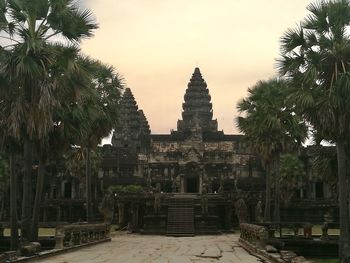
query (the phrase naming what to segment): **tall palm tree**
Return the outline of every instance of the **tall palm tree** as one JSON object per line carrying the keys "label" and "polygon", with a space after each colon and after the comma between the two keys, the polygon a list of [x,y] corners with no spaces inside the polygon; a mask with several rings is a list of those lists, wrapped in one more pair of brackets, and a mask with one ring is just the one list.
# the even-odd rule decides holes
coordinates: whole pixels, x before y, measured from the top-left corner
{"label": "tall palm tree", "polygon": [[123,79],[116,73],[114,68],[103,64],[98,61],[93,61],[86,57],[85,62],[92,66],[94,73],[91,81],[91,85],[94,90],[93,96],[90,96],[82,105],[85,110],[85,119],[89,126],[87,130],[86,136],[82,137],[81,142],[81,146],[85,148],[86,152],[86,166],[85,170],[86,174],[86,206],[87,210],[86,214],[88,223],[93,220],[91,184],[91,150],[95,149],[104,137],[108,136],[111,132],[113,127],[117,126],[120,94],[123,87]]}
{"label": "tall palm tree", "polygon": [[[20,99],[21,115],[14,116],[13,122],[17,125],[11,125],[14,134],[19,138],[23,138],[24,144],[24,168],[21,234],[24,240],[29,240],[31,211],[32,164],[33,140],[41,140],[52,127],[52,110],[59,102],[51,95],[56,88],[55,83],[46,82],[51,73],[47,71],[54,62],[53,58],[57,50],[51,48],[51,43],[59,36],[74,44],[78,43],[82,38],[91,37],[93,29],[97,27],[92,18],[90,11],[79,9],[76,3],[71,0],[52,1],[48,0],[10,0],[1,2],[0,15],[0,29],[1,37],[9,40],[9,45],[5,47],[8,52],[8,58],[2,71],[10,78],[15,78],[17,82],[17,88],[21,93]],[[3,47],[0,52],[5,51]]]}
{"label": "tall palm tree", "polygon": [[40,202],[42,197],[45,169],[46,164],[49,158],[55,159],[59,158],[74,145],[77,145],[81,140],[81,138],[85,138],[90,131],[91,121],[88,117],[90,111],[96,107],[95,105],[88,105],[92,108],[85,108],[85,101],[90,100],[94,97],[101,97],[106,96],[106,93],[95,89],[94,82],[96,74],[95,65],[98,62],[91,62],[87,63],[86,59],[82,57],[74,47],[69,47],[55,46],[64,52],[57,52],[60,56],[55,59],[56,63],[52,65],[50,72],[50,82],[56,83],[60,87],[57,91],[56,97],[61,98],[60,103],[53,112],[53,119],[52,128],[47,135],[37,143],[37,157],[39,162],[38,171],[36,193],[33,209],[32,224],[32,232],[31,239],[36,240],[38,236],[38,225]]}
{"label": "tall palm tree", "polygon": [[[16,102],[16,90],[10,89],[9,88],[14,82],[6,78],[0,73],[0,139],[0,146],[1,150],[9,156],[10,184],[10,219],[11,237],[10,242],[11,250],[17,250],[19,241],[18,226],[17,203],[18,196],[17,195],[18,183],[17,176],[17,172],[15,168],[16,157],[21,150],[20,142],[14,138],[9,130],[9,126],[7,121],[7,117],[13,113],[14,109],[10,106],[12,101]],[[0,68],[3,64],[0,62]],[[0,56],[0,61],[3,61],[1,58]]]}
{"label": "tall palm tree", "polygon": [[306,137],[306,127],[304,123],[294,112],[293,108],[286,106],[285,101],[288,95],[288,85],[285,81],[274,79],[271,80],[258,82],[253,88],[248,89],[248,96],[239,102],[237,106],[238,110],[244,115],[237,118],[237,123],[238,127],[255,152],[260,155],[266,170],[266,190],[265,213],[264,217],[267,222],[271,220],[270,210],[271,190],[271,177],[274,172],[275,175],[275,199],[274,220],[280,221],[279,206],[279,188],[278,182],[279,174],[280,154],[292,148],[298,147]]}
{"label": "tall palm tree", "polygon": [[347,29],[350,24],[350,3],[346,0],[335,0],[331,1],[321,1],[310,4],[307,8],[310,13],[297,28],[288,30],[281,39],[281,46],[282,56],[279,60],[278,65],[281,75],[287,78],[292,79],[295,85],[294,99],[300,112],[323,137],[335,142],[337,151],[339,193],[340,223],[339,256],[341,261],[350,262],[349,247],[349,223],[347,201],[346,164],[346,154],[345,145],[350,129],[350,39]]}

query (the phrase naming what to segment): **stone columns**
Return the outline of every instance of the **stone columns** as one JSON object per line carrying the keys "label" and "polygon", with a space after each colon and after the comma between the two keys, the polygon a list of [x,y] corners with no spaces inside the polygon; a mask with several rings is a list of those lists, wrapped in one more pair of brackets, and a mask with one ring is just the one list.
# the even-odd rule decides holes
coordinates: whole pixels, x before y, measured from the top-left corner
{"label": "stone columns", "polygon": [[185,179],[183,175],[181,175],[180,178],[180,193],[185,193],[185,181],[184,183]]}
{"label": "stone columns", "polygon": [[139,223],[139,205],[137,204],[133,204],[132,207],[132,222],[133,228],[134,230],[138,229]]}
{"label": "stone columns", "polygon": [[61,221],[62,214],[61,207],[59,206],[57,206],[57,210],[56,221],[59,221],[57,222]]}
{"label": "stone columns", "polygon": [[45,207],[43,209],[43,222],[47,222],[47,209],[49,208]]}
{"label": "stone columns", "polygon": [[116,205],[118,205],[118,224],[121,225],[124,223],[125,219],[125,204],[120,202]]}
{"label": "stone columns", "polygon": [[74,181],[72,181],[71,186],[71,198],[74,199],[76,198],[76,182]]}

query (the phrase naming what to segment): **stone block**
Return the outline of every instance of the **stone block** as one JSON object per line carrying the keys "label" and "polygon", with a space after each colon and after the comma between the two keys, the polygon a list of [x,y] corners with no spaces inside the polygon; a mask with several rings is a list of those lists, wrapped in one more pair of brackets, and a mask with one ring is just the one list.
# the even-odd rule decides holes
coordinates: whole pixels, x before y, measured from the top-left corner
{"label": "stone block", "polygon": [[306,262],[306,259],[302,256],[298,256],[294,258],[293,258],[291,262],[292,263],[302,263]]}
{"label": "stone block", "polygon": [[0,263],[6,263],[7,257],[5,254],[0,254]]}
{"label": "stone block", "polygon": [[270,245],[266,245],[265,250],[267,251],[265,252],[272,253],[277,253],[278,251],[274,246]]}
{"label": "stone block", "polygon": [[23,245],[20,249],[21,255],[27,257],[32,256],[40,252],[41,250],[41,246],[39,242],[32,242],[25,245]]}
{"label": "stone block", "polygon": [[297,257],[296,253],[292,252],[294,251],[285,250],[281,250],[280,252],[281,256],[281,258],[285,261],[289,263],[291,263],[293,259]]}

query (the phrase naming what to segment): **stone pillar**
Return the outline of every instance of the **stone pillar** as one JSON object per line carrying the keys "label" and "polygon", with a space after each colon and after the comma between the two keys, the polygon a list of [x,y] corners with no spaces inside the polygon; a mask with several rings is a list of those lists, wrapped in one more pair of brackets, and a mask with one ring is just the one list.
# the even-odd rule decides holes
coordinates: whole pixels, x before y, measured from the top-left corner
{"label": "stone pillar", "polygon": [[43,222],[47,222],[47,209],[45,206],[43,209]]}
{"label": "stone pillar", "polygon": [[71,198],[74,199],[76,198],[76,183],[72,181],[71,186]]}
{"label": "stone pillar", "polygon": [[60,192],[59,190],[60,196],[60,197],[64,197],[65,188],[66,184],[65,186],[66,182],[67,181],[62,181],[61,183]]}
{"label": "stone pillar", "polygon": [[124,203],[121,203],[121,202],[117,204],[118,206],[118,224],[121,225],[124,223],[125,219],[124,217],[125,207]]}
{"label": "stone pillar", "polygon": [[208,181],[208,187],[207,185],[208,189],[208,193],[213,193],[212,185],[212,181],[210,178]]}
{"label": "stone pillar", "polygon": [[58,206],[57,207],[56,221],[59,221],[57,222],[61,221],[62,213],[61,208],[62,207]]}
{"label": "stone pillar", "polygon": [[52,199],[54,198],[54,193],[55,185],[51,185],[50,189],[49,198]]}
{"label": "stone pillar", "polygon": [[185,181],[184,183],[185,179],[182,175],[180,178],[180,193],[185,193]]}
{"label": "stone pillar", "polygon": [[232,228],[233,222],[232,216],[233,214],[233,206],[231,201],[227,201],[226,203],[225,201],[225,226],[226,230],[230,230]]}
{"label": "stone pillar", "polygon": [[199,194],[202,194],[203,182],[203,176],[201,173],[199,176]]}
{"label": "stone pillar", "polygon": [[139,221],[138,223],[139,215],[139,205],[137,204],[133,204],[132,209],[132,223],[134,230],[137,230],[139,226]]}

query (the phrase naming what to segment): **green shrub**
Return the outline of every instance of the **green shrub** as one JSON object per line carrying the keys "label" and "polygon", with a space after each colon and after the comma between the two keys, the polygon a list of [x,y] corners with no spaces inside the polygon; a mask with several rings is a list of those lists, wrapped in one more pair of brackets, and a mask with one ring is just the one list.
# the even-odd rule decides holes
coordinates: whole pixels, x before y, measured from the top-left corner
{"label": "green shrub", "polygon": [[125,186],[121,185],[111,185],[110,187],[109,185],[108,191],[112,193],[122,194],[122,193],[126,194],[137,193],[141,193],[143,191],[143,187],[139,185],[129,185]]}

